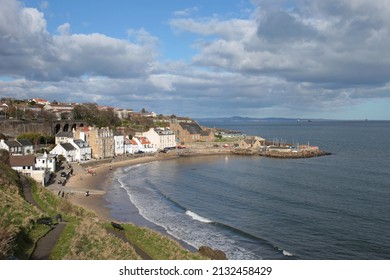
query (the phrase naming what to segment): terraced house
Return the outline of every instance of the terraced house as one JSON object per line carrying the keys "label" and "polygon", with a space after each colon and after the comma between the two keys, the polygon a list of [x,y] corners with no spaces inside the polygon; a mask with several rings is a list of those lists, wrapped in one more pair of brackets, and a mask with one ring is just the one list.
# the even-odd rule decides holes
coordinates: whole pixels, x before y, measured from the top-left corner
{"label": "terraced house", "polygon": [[1,139],[0,142],[0,149],[4,149],[8,151],[11,154],[29,155],[34,153],[34,147],[30,140],[25,139],[21,140],[7,140]]}
{"label": "terraced house", "polygon": [[115,145],[114,134],[113,130],[107,127],[100,128],[94,127],[89,127],[88,131],[85,131],[86,140],[85,140],[92,150],[92,158],[99,159],[114,157],[115,155]]}
{"label": "terraced house", "polygon": [[194,121],[190,122],[186,121],[187,122],[181,122],[173,119],[170,124],[170,128],[174,133],[176,137],[176,143],[185,145],[186,144],[190,144],[196,142],[210,142],[214,141],[215,137],[213,131],[210,129],[203,129],[198,123]]}
{"label": "terraced house", "polygon": [[169,148],[176,147],[176,138],[174,133],[168,128],[150,128],[149,131],[141,133],[141,135],[146,137],[150,142],[155,150],[164,150],[164,148]]}

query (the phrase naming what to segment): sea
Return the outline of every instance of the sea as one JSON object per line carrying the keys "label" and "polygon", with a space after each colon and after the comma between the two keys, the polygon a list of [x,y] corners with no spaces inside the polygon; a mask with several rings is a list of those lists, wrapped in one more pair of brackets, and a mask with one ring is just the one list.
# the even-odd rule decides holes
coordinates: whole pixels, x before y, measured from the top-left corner
{"label": "sea", "polygon": [[174,160],[158,161],[116,169],[111,182],[112,187],[107,197],[113,217],[121,221],[126,221],[137,212],[148,223],[162,229],[178,240],[195,248],[207,246],[224,251],[229,259],[242,260],[275,260],[292,259],[315,260],[373,260],[390,259],[390,121],[254,121],[219,122],[205,121],[201,125],[239,131],[247,135],[257,135],[272,141],[316,146],[332,155],[305,159],[281,159],[252,156],[223,155],[179,158]]}

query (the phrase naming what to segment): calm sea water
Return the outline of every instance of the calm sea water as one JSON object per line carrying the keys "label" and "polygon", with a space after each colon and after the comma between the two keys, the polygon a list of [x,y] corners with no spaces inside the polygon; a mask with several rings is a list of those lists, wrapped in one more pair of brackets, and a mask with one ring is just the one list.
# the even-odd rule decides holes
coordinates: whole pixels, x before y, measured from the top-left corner
{"label": "calm sea water", "polygon": [[[172,235],[196,248],[203,245],[222,250],[227,253],[229,259],[390,259],[390,122],[315,122],[295,122],[273,123],[266,122],[202,124],[208,126],[239,130],[249,135],[258,135],[271,140],[278,139],[287,142],[309,143],[333,154],[329,156],[307,159],[279,159],[238,156],[213,156],[190,158],[183,158],[128,167],[116,171],[113,182],[114,194],[110,196],[115,218],[125,221],[132,212],[137,211],[146,219],[164,228]],[[130,200],[136,207],[130,207]]]}

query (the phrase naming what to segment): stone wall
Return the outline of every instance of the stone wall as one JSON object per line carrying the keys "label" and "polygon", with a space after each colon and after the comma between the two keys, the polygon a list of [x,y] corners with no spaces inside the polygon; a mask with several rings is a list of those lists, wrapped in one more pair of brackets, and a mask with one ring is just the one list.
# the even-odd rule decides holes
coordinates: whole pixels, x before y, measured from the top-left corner
{"label": "stone wall", "polygon": [[39,133],[43,135],[53,135],[53,131],[52,126],[50,123],[44,122],[32,121],[12,120],[4,120],[0,121],[0,133],[11,137],[15,137],[20,134],[25,133]]}

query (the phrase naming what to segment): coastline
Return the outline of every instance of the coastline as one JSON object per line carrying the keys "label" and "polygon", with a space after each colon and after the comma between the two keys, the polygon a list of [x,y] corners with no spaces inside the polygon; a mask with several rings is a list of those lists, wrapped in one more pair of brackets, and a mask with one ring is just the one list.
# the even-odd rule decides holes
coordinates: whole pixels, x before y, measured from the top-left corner
{"label": "coastline", "polygon": [[[113,175],[117,169],[124,167],[152,162],[176,159],[180,157],[197,157],[217,155],[242,155],[242,153],[235,153],[230,149],[194,149],[196,150],[155,154],[151,155],[145,154],[141,156],[124,156],[111,159],[99,160],[93,160],[82,164],[74,163],[68,166],[73,169],[73,174],[69,178],[65,186],[54,184],[48,187],[55,193],[62,191],[66,193],[68,201],[75,205],[82,207],[95,213],[99,220],[120,223],[129,223],[156,231],[179,243],[184,248],[193,252],[199,249],[192,246],[168,233],[166,229],[148,220],[141,215],[137,207],[132,203],[127,194],[123,193],[119,194],[121,198],[125,199],[128,206],[128,214],[125,220],[115,218],[115,207],[110,201],[109,196],[113,194],[114,188],[113,182],[117,178]],[[85,192],[88,192],[88,197]]]}
{"label": "coastline", "polygon": [[[215,155],[231,154],[231,150],[219,150],[215,151],[210,149],[199,152],[183,153],[174,153],[146,155],[139,157],[129,157],[123,156],[111,160],[95,161],[91,161],[83,164],[71,163],[73,173],[68,180],[65,186],[60,186],[52,185],[48,187],[54,192],[62,190],[67,193],[71,193],[68,199],[71,203],[85,208],[94,212],[100,220],[110,221],[114,220],[110,212],[109,203],[106,199],[106,196],[111,187],[111,183],[107,183],[112,179],[111,175],[116,169],[129,166],[151,162],[176,159],[180,157],[193,157]],[[129,217],[129,221],[135,224],[139,221],[139,217]],[[92,169],[95,175],[93,175],[87,171]],[[86,196],[86,191],[89,191],[89,196]],[[145,220],[138,212],[138,214],[141,218]],[[152,223],[148,221],[146,223]]]}
{"label": "coastline", "polygon": [[[65,186],[56,187],[51,185],[50,189],[55,193],[58,189],[68,193],[68,201],[75,205],[82,207],[95,213],[100,221],[114,221],[118,223],[130,223],[139,226],[143,226],[156,231],[176,241],[184,248],[193,252],[199,249],[190,245],[182,240],[178,239],[171,235],[162,227],[153,223],[145,218],[139,213],[138,209],[129,199],[127,205],[131,208],[131,212],[126,221],[117,220],[112,212],[111,205],[107,198],[109,193],[112,188],[112,180],[116,178],[111,175],[119,168],[157,161],[169,160],[179,158],[178,154],[167,154],[147,155],[140,157],[122,157],[109,161],[101,162],[97,161],[88,163],[84,165],[80,165],[75,163],[71,165],[73,172]],[[89,169],[93,170],[96,175],[88,173]],[[86,197],[86,191],[90,194]]]}
{"label": "coastline", "polygon": [[[68,197],[69,201],[74,204],[85,208],[92,211],[97,215],[99,219],[106,221],[110,221],[114,220],[110,212],[106,198],[107,193],[110,189],[110,184],[107,184],[108,180],[112,179],[111,174],[118,168],[151,162],[153,161],[170,159],[176,157],[163,157],[154,155],[134,158],[122,158],[119,160],[108,162],[93,161],[85,164],[72,164],[73,172],[65,186],[57,188],[73,194]],[[88,172],[88,170],[93,170],[95,175]],[[86,191],[88,191],[90,195],[86,196]]]}

